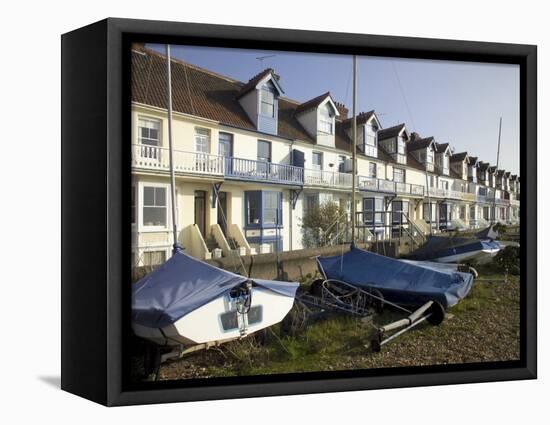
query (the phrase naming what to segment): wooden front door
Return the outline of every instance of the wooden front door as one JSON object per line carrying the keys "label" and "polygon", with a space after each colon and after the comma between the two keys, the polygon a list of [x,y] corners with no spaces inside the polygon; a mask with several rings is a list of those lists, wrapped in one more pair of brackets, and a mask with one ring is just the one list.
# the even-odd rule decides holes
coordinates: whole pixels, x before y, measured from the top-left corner
{"label": "wooden front door", "polygon": [[195,191],[194,210],[194,222],[198,227],[204,239],[206,236],[206,192],[199,190]]}
{"label": "wooden front door", "polygon": [[227,208],[227,192],[219,192],[218,195],[217,223],[221,228],[223,233],[227,236],[228,217]]}

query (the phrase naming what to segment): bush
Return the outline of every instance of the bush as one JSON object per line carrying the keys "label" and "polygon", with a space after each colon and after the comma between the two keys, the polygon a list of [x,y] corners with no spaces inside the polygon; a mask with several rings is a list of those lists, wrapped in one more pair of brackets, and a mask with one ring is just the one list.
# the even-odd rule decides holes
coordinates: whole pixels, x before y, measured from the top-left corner
{"label": "bush", "polygon": [[303,243],[308,248],[321,246],[335,238],[341,243],[344,239],[344,230],[348,224],[347,215],[345,211],[341,210],[337,203],[329,201],[319,206],[310,209],[305,212],[302,221]]}
{"label": "bush", "polygon": [[507,272],[513,275],[520,275],[520,251],[519,247],[513,246],[506,246],[505,248],[499,251],[494,260],[494,264],[499,270],[503,272]]}

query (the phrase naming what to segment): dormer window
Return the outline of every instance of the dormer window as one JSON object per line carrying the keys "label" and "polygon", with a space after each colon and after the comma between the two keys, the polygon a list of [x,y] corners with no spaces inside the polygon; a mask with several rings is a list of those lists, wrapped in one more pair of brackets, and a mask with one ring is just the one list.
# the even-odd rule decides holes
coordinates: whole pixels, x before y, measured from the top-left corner
{"label": "dormer window", "polygon": [[323,107],[319,108],[319,131],[326,134],[333,135],[333,125],[334,119],[327,105]]}
{"label": "dormer window", "polygon": [[377,133],[378,129],[375,124],[370,124],[372,125],[365,125],[365,144],[368,146],[376,147],[377,143]]}
{"label": "dormer window", "polygon": [[427,148],[426,162],[429,164],[433,164],[434,160],[434,152],[432,148],[430,147]]}
{"label": "dormer window", "polygon": [[278,78],[272,69],[267,69],[252,78],[246,84],[242,86],[237,96],[238,101],[250,120],[260,132],[276,135],[278,127],[278,97],[283,94],[283,90],[278,82]]}
{"label": "dormer window", "polygon": [[296,118],[316,144],[334,148],[335,146],[335,120],[339,115],[336,105],[328,92],[317,97],[298,105],[294,113]]}
{"label": "dormer window", "polygon": [[266,84],[261,88],[260,93],[260,114],[267,117],[274,117],[275,99],[274,90],[270,86]]}

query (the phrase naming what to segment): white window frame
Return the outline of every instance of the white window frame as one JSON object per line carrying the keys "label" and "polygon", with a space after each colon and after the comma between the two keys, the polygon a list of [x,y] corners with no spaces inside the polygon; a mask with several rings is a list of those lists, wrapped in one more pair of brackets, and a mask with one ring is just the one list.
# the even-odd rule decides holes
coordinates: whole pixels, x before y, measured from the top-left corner
{"label": "white window frame", "polygon": [[[147,116],[138,115],[137,120],[137,144],[145,146],[162,147],[162,120],[160,119]],[[142,126],[140,124],[141,121],[144,121],[153,123],[158,124],[158,141],[157,139],[158,144],[154,145],[153,144],[143,143],[143,139],[141,135],[141,130]],[[152,140],[154,139],[146,138]]]}
{"label": "white window frame", "polygon": [[[132,228],[135,228],[138,223],[139,223],[138,204],[138,200],[139,196],[138,191],[138,186],[134,184],[132,184],[131,189],[131,208],[132,210],[131,215],[133,212],[134,218],[135,219],[131,223]],[[133,203],[132,200],[132,196],[133,198]],[[131,221],[131,216],[130,219]]]}
{"label": "white window frame", "polygon": [[[406,174],[405,169],[401,168],[398,168],[394,167],[393,170],[393,181],[396,182],[402,183],[406,183]],[[399,181],[395,179],[395,173],[396,171],[400,171],[401,172],[403,177],[402,181]]]}
{"label": "white window frame", "polygon": [[[276,106],[275,94],[271,88],[267,85],[265,85],[260,88],[259,92],[259,113],[261,116],[273,118],[275,117],[275,104]],[[265,104],[271,107],[271,114],[267,114],[263,112],[263,108],[261,107]],[[271,104],[265,96],[269,94],[271,97]]]}
{"label": "white window frame", "polygon": [[[312,154],[312,169],[314,170],[323,171],[323,165],[324,157],[323,152],[317,151],[313,151]],[[315,164],[315,161],[316,155],[319,159],[320,157],[320,164]]]}
{"label": "white window frame", "polygon": [[403,137],[402,136],[398,136],[397,139],[397,154],[402,155],[406,155],[406,143]]}
{"label": "white window frame", "polygon": [[[210,154],[210,145],[211,133],[210,129],[202,127],[195,127],[194,132],[194,152],[202,154]],[[206,141],[206,152],[198,149],[199,145],[198,142],[203,142]],[[201,132],[207,133],[202,135]]]}
{"label": "white window frame", "polygon": [[334,117],[331,113],[329,109],[329,105],[330,104],[326,103],[318,107],[318,131],[323,134],[330,135],[334,135]]}
{"label": "white window frame", "polygon": [[434,164],[434,160],[435,152],[429,147],[427,148],[426,157],[426,162],[429,164]]}
{"label": "white window frame", "polygon": [[[377,178],[377,173],[378,175],[377,168],[377,163],[369,161],[368,164],[368,177],[371,178]],[[374,172],[372,175],[371,170],[371,166],[375,167],[374,168]]]}
{"label": "white window frame", "polygon": [[146,265],[144,260],[145,258],[145,254],[152,253],[163,253],[164,255],[164,262],[166,262],[169,257],[166,249],[159,248],[157,249],[153,248],[149,248],[142,251],[141,259],[141,263],[145,266],[157,266],[163,264],[163,262],[153,265]]}
{"label": "white window frame", "polygon": [[[368,146],[372,147],[376,147],[378,143],[377,137],[377,126],[374,124],[368,124],[364,126],[365,130],[364,133],[365,145]],[[369,137],[369,128],[372,132],[373,138]],[[373,143],[369,143],[369,139],[373,141]]]}
{"label": "white window frame", "polygon": [[[138,199],[137,203],[138,209],[136,216],[136,220],[138,225],[138,232],[159,232],[168,231],[171,227],[171,216],[170,212],[172,199],[171,201],[171,195],[169,184],[161,183],[155,183],[143,181],[138,183]],[[144,188],[147,187],[164,188],[166,191],[166,198],[167,200],[166,205],[166,226],[153,226],[145,225],[143,221],[144,195]]]}

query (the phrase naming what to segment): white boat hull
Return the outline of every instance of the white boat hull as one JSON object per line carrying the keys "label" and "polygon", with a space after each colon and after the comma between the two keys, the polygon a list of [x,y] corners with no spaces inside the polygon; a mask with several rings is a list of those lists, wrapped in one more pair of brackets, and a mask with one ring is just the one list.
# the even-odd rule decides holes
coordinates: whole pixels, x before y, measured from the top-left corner
{"label": "white boat hull", "polygon": [[[236,301],[228,295],[221,296],[187,314],[172,324],[161,329],[147,327],[136,324],[132,325],[136,335],[161,345],[181,345],[188,346],[200,344],[207,344],[241,338],[278,323],[283,320],[293,306],[294,298],[282,295],[265,288],[255,286],[251,290],[252,295],[250,309],[248,314],[236,314]],[[229,322],[222,318],[229,318]],[[238,326],[233,328],[232,323]]]}
{"label": "white boat hull", "polygon": [[445,263],[462,263],[474,260],[478,263],[483,263],[491,260],[500,250],[500,249],[489,249],[474,251],[466,252],[458,254],[438,258],[433,261]]}

